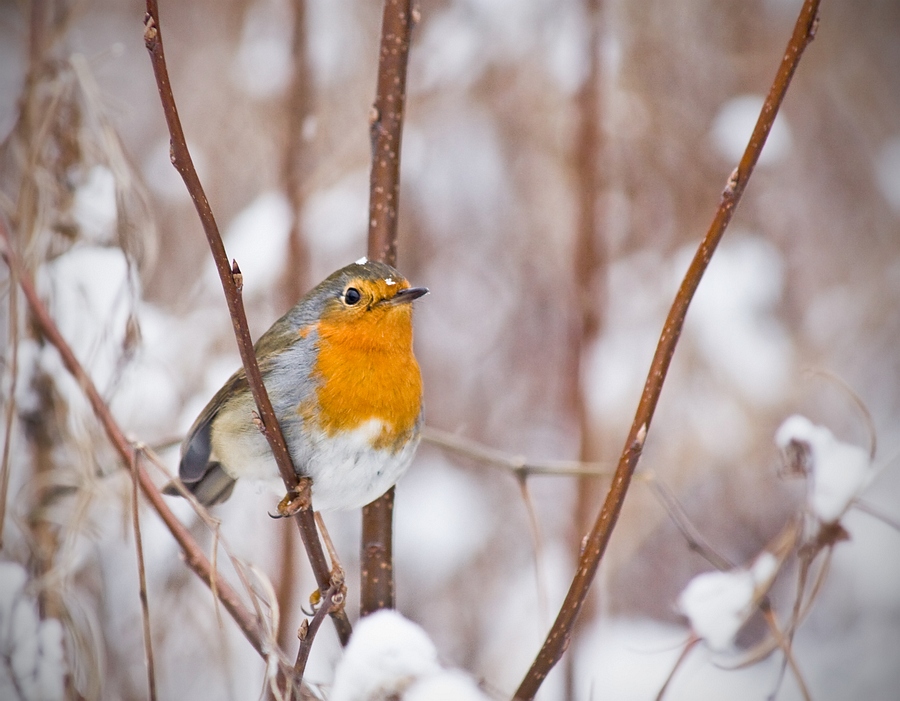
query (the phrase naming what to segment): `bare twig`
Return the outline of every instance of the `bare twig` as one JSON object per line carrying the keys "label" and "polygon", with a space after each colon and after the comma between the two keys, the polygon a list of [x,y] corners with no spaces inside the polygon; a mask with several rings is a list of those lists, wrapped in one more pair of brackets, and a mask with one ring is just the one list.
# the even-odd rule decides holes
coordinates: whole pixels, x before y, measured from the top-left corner
{"label": "bare twig", "polygon": [[535,578],[536,582],[541,625],[545,624],[549,619],[549,590],[542,566],[544,553],[543,541],[536,511],[528,486],[527,478],[519,477],[518,482],[522,498],[528,518],[534,549]]}
{"label": "bare twig", "polygon": [[662,701],[677,671],[686,660],[691,650],[700,642],[700,638],[692,634],[685,644],[679,656],[657,695],[656,701]]}
{"label": "bare twig", "polygon": [[472,440],[425,425],[422,432],[422,440],[433,445],[483,463],[509,470],[521,478],[536,475],[554,475],[607,477],[612,474],[612,469],[603,463],[566,460],[530,460],[523,456],[513,455],[494,449]]}
{"label": "bare twig", "polygon": [[[5,225],[0,219],[0,254],[17,276],[19,284],[31,309],[35,323],[49,342],[56,347],[65,366],[81,387],[97,417],[114,447],[126,464],[131,464],[134,448],[116,422],[92,381],[82,367],[37,294],[33,281],[12,246]],[[207,558],[187,529],[169,509],[162,496],[143,467],[137,464],[136,472],[140,487],[149,503],[158,514],[183,550],[187,565],[210,587],[214,574]],[[261,655],[265,655],[259,632],[259,622],[245,607],[235,591],[225,582],[220,579],[217,585],[218,598],[240,628],[250,643]]]}
{"label": "bare twig", "polygon": [[15,416],[16,396],[18,369],[18,343],[19,339],[18,318],[18,284],[15,270],[10,269],[9,284],[9,319],[10,359],[9,370],[10,376],[9,391],[6,408],[4,441],[0,463],[0,550],[2,550],[10,473],[10,453],[11,449],[13,421]]}
{"label": "bare twig", "polygon": [[881,521],[895,530],[900,531],[900,520],[887,514],[879,508],[861,499],[857,499],[854,505],[856,508]]}
{"label": "bare twig", "polygon": [[586,597],[621,511],[631,478],[638,463],[670,363],[682,330],[688,307],[713,254],[742,196],[803,52],[814,37],[817,25],[819,0],[805,0],[783,58],[741,161],[730,177],[710,227],[688,269],[665,322],[636,413],[606,499],[588,538],[571,585],[558,615],[540,651],[516,692],[515,697],[522,700],[533,699],[543,681],[566,649],[574,623]]}
{"label": "bare twig", "polygon": [[138,464],[140,452],[133,448],[130,463],[132,478],[132,496],[131,500],[133,525],[139,578],[139,590],[142,613],[142,621],[148,680],[148,693],[151,701],[156,701],[157,697],[154,660],[150,622],[150,618],[144,556],[140,525],[139,504],[139,483]]}
{"label": "bare twig", "polygon": [[874,420],[868,408],[859,395],[843,378],[832,372],[823,368],[815,368],[808,371],[810,375],[822,377],[836,385],[851,401],[858,411],[862,419],[869,437],[869,454],[870,460],[874,460],[877,450],[877,432],[875,426]]}
{"label": "bare twig", "polygon": [[330,586],[313,617],[308,624],[305,619],[298,632],[300,643],[294,668],[295,678],[303,678],[312,643],[325,616],[332,607],[336,605],[343,606],[343,594],[340,594],[340,602],[334,600],[339,586],[335,583]]}
{"label": "bare twig", "polygon": [[[308,481],[299,479],[291,460],[280,426],[263,382],[254,351],[241,296],[240,271],[236,262],[230,266],[218,228],[190,155],[170,84],[164,52],[157,4],[156,0],[147,0],[145,22],[145,44],[150,56],[170,136],[171,158],[193,200],[205,232],[224,291],[247,380],[257,406],[264,434],[269,444],[288,494],[287,502],[301,504],[301,509],[294,514],[320,590],[325,591],[330,585],[330,574],[317,536],[308,494]],[[348,641],[351,629],[344,610],[332,610],[331,615],[343,645]]]}
{"label": "bare twig", "polygon": [[790,666],[799,687],[802,696],[805,701],[811,701],[811,696],[802,674],[798,666],[792,650],[791,635],[785,636],[780,629],[771,606],[766,605],[763,609],[763,614],[775,641],[782,651],[787,665]]}
{"label": "bare twig", "polygon": [[304,135],[307,116],[312,113],[313,80],[307,49],[307,26],[306,0],[293,0],[292,75],[286,96],[287,125],[287,135],[282,164],[282,177],[291,212],[291,226],[288,239],[287,263],[283,279],[282,288],[289,304],[293,304],[304,294],[309,264],[309,252],[303,236],[300,217],[306,197],[303,180],[310,168],[311,150]]}
{"label": "bare twig", "polygon": [[690,549],[704,557],[712,566],[721,571],[732,569],[735,565],[717,552],[694,525],[690,520],[677,498],[668,486],[653,473],[645,470],[643,474],[647,483],[665,509],[671,519],[684,538]]}
{"label": "bare twig", "polygon": [[[370,133],[372,149],[372,165],[370,179],[368,258],[396,265],[397,222],[399,203],[401,138],[404,112],[407,66],[412,28],[415,21],[412,0],[384,0],[376,95],[370,116]],[[362,616],[394,604],[392,541],[392,522],[394,491],[393,486],[381,497],[363,508],[362,518],[360,611]]]}

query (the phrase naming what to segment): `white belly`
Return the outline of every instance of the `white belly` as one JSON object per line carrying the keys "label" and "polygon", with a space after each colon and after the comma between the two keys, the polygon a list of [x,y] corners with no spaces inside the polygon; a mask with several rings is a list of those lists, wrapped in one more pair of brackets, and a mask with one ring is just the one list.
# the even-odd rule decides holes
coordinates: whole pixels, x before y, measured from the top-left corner
{"label": "white belly", "polygon": [[[372,419],[354,430],[336,437],[329,437],[323,432],[317,431],[302,438],[290,435],[286,437],[296,470],[312,478],[312,506],[317,511],[343,510],[359,508],[379,497],[398,481],[409,467],[419,440],[418,435],[397,453],[372,448],[372,441],[381,434],[382,422]],[[284,486],[264,436],[260,433],[231,434],[214,432],[213,441],[215,455],[232,477],[269,483],[279,493],[284,494]]]}

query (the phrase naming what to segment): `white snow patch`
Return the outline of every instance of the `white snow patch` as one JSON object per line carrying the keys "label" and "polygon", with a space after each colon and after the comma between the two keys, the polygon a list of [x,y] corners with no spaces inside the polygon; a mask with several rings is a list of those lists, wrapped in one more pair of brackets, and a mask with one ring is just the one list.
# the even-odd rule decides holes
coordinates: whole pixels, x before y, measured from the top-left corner
{"label": "white snow patch", "polygon": [[313,271],[330,271],[339,268],[352,255],[352,251],[364,248],[367,229],[369,182],[368,173],[364,168],[350,173],[329,188],[318,190],[309,197],[302,212],[303,230],[309,243]]}
{"label": "white snow patch", "polygon": [[367,701],[371,699],[387,698],[392,694],[400,695],[417,679],[440,672],[435,646],[422,628],[394,611],[382,610],[362,619],[356,627],[342,659],[337,667],[329,701]]}
{"label": "white snow patch", "polygon": [[[230,224],[224,240],[229,258],[236,260],[243,274],[244,293],[249,296],[271,290],[272,281],[280,276],[283,271],[286,258],[285,254],[292,220],[290,204],[284,194],[279,192],[267,192],[260,195],[237,215]],[[218,283],[218,275],[210,258],[207,269],[208,284],[214,286]]]}
{"label": "white snow patch", "polygon": [[445,670],[436,674],[414,682],[402,697],[402,701],[489,701],[488,697],[478,688],[473,679],[463,672],[456,670]]}
{"label": "white snow patch", "polygon": [[57,619],[41,620],[38,615],[36,603],[25,591],[27,576],[24,568],[14,562],[1,562],[0,567],[0,658],[5,662],[0,667],[0,698],[23,698],[32,701],[51,701],[64,698],[64,681],[67,670],[63,647],[63,628]]}
{"label": "white snow patch", "polygon": [[874,160],[876,181],[879,189],[895,213],[900,214],[900,135],[891,138],[884,143],[876,156]]}
{"label": "white snow patch", "polygon": [[[783,262],[778,250],[759,236],[736,234],[724,242],[714,256],[698,288],[686,321],[686,331],[693,333],[708,363],[722,371],[745,396],[758,403],[769,404],[777,402],[785,393],[793,361],[793,350],[789,334],[774,314],[774,308],[782,294]],[[683,272],[695,249],[687,246],[677,257],[682,262],[677,268]]]}
{"label": "white snow patch", "polygon": [[458,6],[450,6],[448,9],[435,13],[425,25],[422,37],[415,42],[416,55],[420,59],[419,68],[414,74],[413,86],[416,91],[432,91],[444,85],[450,85],[455,90],[463,90],[471,85],[479,78],[485,67],[485,62],[480,52],[480,41],[475,26],[466,18],[465,13]]}
{"label": "white snow patch", "polygon": [[365,265],[368,263],[368,259],[364,256],[355,261],[355,264],[360,265]]}
{"label": "white snow patch", "polygon": [[738,568],[725,572],[718,571],[703,573],[694,577],[680,595],[678,602],[679,609],[687,616],[694,632],[714,650],[725,650],[731,646],[735,636],[751,614],[760,592],[768,588],[778,568],[778,561],[771,553],[763,552],[750,568]]}
{"label": "white snow patch", "polygon": [[258,2],[250,5],[246,14],[240,42],[234,61],[234,69],[231,74],[238,85],[249,95],[256,98],[268,98],[275,97],[282,93],[290,81],[292,73],[292,20],[286,3],[270,2]]}
{"label": "white snow patch", "polygon": [[116,184],[114,174],[106,166],[97,165],[90,169],[84,182],[78,186],[75,192],[73,206],[73,215],[84,237],[88,240],[99,243],[112,240],[117,219]]}
{"label": "white snow patch", "polygon": [[389,277],[390,278],[385,278],[385,284],[389,286],[393,286],[397,284],[396,283],[393,279]]}
{"label": "white snow patch", "polygon": [[814,424],[806,417],[795,415],[785,420],[776,433],[776,444],[783,450],[787,450],[789,446],[798,444],[808,450],[806,465],[810,472],[808,476],[810,483],[808,507],[823,523],[833,523],[839,519],[870,482],[874,474],[868,453],[860,447],[837,440],[829,429]]}
{"label": "white snow patch", "polygon": [[[737,163],[743,155],[764,103],[764,98],[757,95],[742,95],[728,100],[720,109],[712,125],[712,138],[719,151],[729,162]],[[773,164],[780,161],[789,154],[792,144],[791,131],[781,111],[776,117],[758,162],[760,165]]]}
{"label": "white snow patch", "polygon": [[491,513],[489,505],[485,503],[477,483],[465,473],[448,465],[441,458],[431,461],[420,457],[416,468],[407,474],[398,484],[398,503],[395,513],[395,552],[402,569],[414,573],[417,580],[427,585],[437,585],[466,564],[485,544],[485,535],[490,530],[487,515]]}
{"label": "white snow patch", "polygon": [[395,697],[403,701],[489,701],[472,679],[462,671],[442,669],[438,661],[436,648],[423,629],[395,611],[383,610],[367,616],[358,623],[336,671],[329,701],[375,701]]}
{"label": "white snow patch", "polygon": [[[170,147],[170,142],[168,138],[161,138],[149,151],[142,163],[142,173],[149,187],[158,195],[165,199],[172,201],[190,201],[190,196],[183,180],[171,162]],[[205,182],[208,169],[207,161],[203,152],[197,145],[188,141],[188,147],[192,160],[201,182]]]}
{"label": "white snow patch", "polygon": [[41,290],[52,289],[51,311],[61,332],[98,387],[103,391],[113,376],[121,354],[126,325],[132,302],[129,286],[129,267],[121,249],[96,246],[78,246],[40,268],[38,275],[38,285]]}

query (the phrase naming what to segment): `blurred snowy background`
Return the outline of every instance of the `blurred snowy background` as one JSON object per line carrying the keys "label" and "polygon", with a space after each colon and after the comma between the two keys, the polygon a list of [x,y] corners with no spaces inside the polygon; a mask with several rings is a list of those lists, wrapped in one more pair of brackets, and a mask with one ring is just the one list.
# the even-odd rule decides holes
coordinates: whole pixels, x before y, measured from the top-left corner
{"label": "blurred snowy background", "polygon": [[[411,57],[402,161],[399,267],[411,281],[432,291],[417,307],[416,350],[425,375],[427,424],[521,456],[615,462],[624,442],[667,308],[742,151],[801,5],[797,0],[643,2],[556,0],[421,0]],[[802,504],[803,485],[778,478],[774,431],[789,414],[803,413],[847,442],[869,447],[865,419],[832,374],[856,391],[875,422],[879,474],[863,496],[869,509],[900,517],[900,3],[825,0],[818,34],[802,61],[759,166],[691,310],[640,466],[673,489],[693,524],[722,555],[738,564],[750,562]],[[0,2],[0,205],[59,325],[131,436],[154,447],[176,440],[239,362],[222,294],[193,205],[168,159],[168,138],[142,34],[143,4],[131,0]],[[381,3],[356,0],[203,0],[160,3],[169,70],[190,147],[231,256],[241,264],[252,333],[257,336],[313,283],[365,252],[369,160],[368,113],[374,91]],[[0,685],[16,670],[37,683],[64,653],[69,698],[145,699],[146,688],[128,478],[57,355],[40,339],[20,302],[14,315],[6,267],[0,268],[3,430],[11,452],[0,571]],[[494,698],[509,698],[534,657],[571,578],[581,538],[599,509],[606,481],[544,475],[528,480],[543,543],[537,557],[518,483],[506,472],[424,445],[397,493],[395,550],[398,609],[430,635],[442,665],[469,671]],[[651,699],[659,691],[689,633],[675,603],[691,576],[711,568],[687,543],[644,481],[635,482],[568,654],[543,686],[540,699]],[[794,652],[814,699],[894,699],[900,684],[900,532],[855,508],[843,520],[852,540],[838,545],[826,580],[795,639]],[[183,565],[173,539],[149,510],[142,521],[160,698],[258,698],[265,666],[225,615],[220,623],[208,591]],[[274,496],[240,483],[233,498],[214,512],[234,555],[264,570],[278,593],[285,647],[293,655],[301,605],[314,585],[292,528],[267,517]],[[722,656],[697,648],[676,676],[666,699],[766,699],[776,687],[782,656],[736,671],[741,651]],[[355,620],[359,515],[325,515],[349,576],[351,616]],[[327,621],[313,648],[307,678],[327,689],[342,652]],[[772,591],[776,610],[789,611],[795,592],[790,570]],[[182,501],[171,502],[207,549],[213,538]],[[737,645],[748,649],[767,634],[762,620],[751,619]],[[10,662],[16,635],[35,640],[24,661]],[[800,698],[790,673],[777,698]],[[178,449],[161,452],[174,471]],[[50,675],[45,697],[62,693]],[[12,610],[24,621],[11,633]]]}

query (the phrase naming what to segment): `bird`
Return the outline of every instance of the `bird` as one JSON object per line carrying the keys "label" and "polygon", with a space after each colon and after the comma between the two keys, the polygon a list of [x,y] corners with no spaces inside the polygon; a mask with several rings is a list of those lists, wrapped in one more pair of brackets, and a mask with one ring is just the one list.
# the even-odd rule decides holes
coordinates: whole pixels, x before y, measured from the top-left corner
{"label": "bird", "polygon": [[[418,445],[424,419],[422,375],[413,351],[412,302],[429,292],[426,287],[414,287],[392,266],[363,258],[331,274],[307,294],[258,339],[254,347],[260,371],[297,474],[311,479],[311,503],[316,512],[361,508],[386,492],[406,473]],[[182,443],[178,482],[204,506],[212,506],[229,499],[238,478],[284,485],[265,435],[261,432],[255,405],[244,370],[239,368],[210,400],[189,430]],[[173,481],[163,491],[168,494],[181,493]]]}

